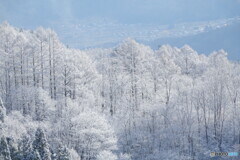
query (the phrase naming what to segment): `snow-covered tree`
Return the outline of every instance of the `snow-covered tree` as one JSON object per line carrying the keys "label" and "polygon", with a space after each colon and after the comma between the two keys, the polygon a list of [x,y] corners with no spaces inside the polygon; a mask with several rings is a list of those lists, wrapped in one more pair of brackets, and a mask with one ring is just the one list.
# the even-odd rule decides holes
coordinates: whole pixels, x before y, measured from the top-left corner
{"label": "snow-covered tree", "polygon": [[7,141],[5,137],[1,137],[0,144],[0,158],[3,160],[11,160],[9,147],[8,146]]}
{"label": "snow-covered tree", "polygon": [[119,157],[119,160],[131,160],[131,156],[127,154],[123,154],[121,153]]}
{"label": "snow-covered tree", "polygon": [[67,148],[62,145],[61,144],[58,148],[57,156],[57,160],[72,160],[70,158],[70,154]]}
{"label": "snow-covered tree", "polygon": [[10,153],[11,160],[12,158],[13,160],[18,158],[19,153],[18,149],[17,144],[13,138],[6,137],[8,138],[6,138],[8,146]]}
{"label": "snow-covered tree", "polygon": [[[0,135],[1,139],[0,152],[0,159],[25,160],[48,160],[52,159],[91,160],[101,159],[112,160],[116,159],[115,152],[120,160],[141,160],[178,159],[182,160],[189,159],[209,159],[209,150],[222,151],[232,149],[239,150],[240,134],[240,76],[240,64],[229,60],[224,50],[215,51],[208,55],[202,55],[187,45],[179,48],[168,45],[162,45],[158,50],[153,50],[149,47],[129,38],[113,48],[105,49],[91,49],[82,51],[78,49],[71,49],[61,43],[57,35],[53,30],[40,27],[35,30],[28,30],[16,28],[5,22],[0,25]],[[59,144],[64,145],[58,149]]]}
{"label": "snow-covered tree", "polygon": [[4,130],[3,134],[7,137],[11,137],[12,138],[16,141],[18,141],[24,136],[28,134],[32,135],[33,133],[34,135],[34,131],[37,127],[37,123],[33,122],[31,118],[32,117],[26,116],[24,117],[21,113],[17,111],[14,111],[7,115],[6,117],[4,125]]}
{"label": "snow-covered tree", "polygon": [[35,138],[32,145],[33,145],[33,149],[38,152],[41,158],[42,159],[47,160],[51,160],[51,153],[49,149],[49,145],[46,138],[44,131],[40,128],[39,127],[36,131],[35,136]]}
{"label": "snow-covered tree", "polygon": [[39,152],[35,150],[32,150],[31,153],[30,151],[26,157],[26,160],[43,160],[40,156]]}
{"label": "snow-covered tree", "polygon": [[91,159],[96,157],[100,151],[107,150],[105,151],[110,151],[118,149],[117,148],[117,144],[116,146],[117,141],[113,130],[105,118],[98,114],[93,112],[84,112],[75,117],[72,118],[72,127],[70,131],[72,138],[72,143],[76,149],[82,159]]}
{"label": "snow-covered tree", "polygon": [[107,151],[102,151],[96,156],[98,157],[95,159],[99,160],[108,160],[106,159],[111,160],[117,160],[117,156],[112,153],[113,152]]}
{"label": "snow-covered tree", "polygon": [[2,123],[4,123],[6,114],[6,110],[3,104],[3,102],[1,98],[0,99],[0,136],[4,135],[3,134],[3,132],[4,124]]}
{"label": "snow-covered tree", "polygon": [[31,156],[32,159],[33,154],[32,141],[31,143],[30,137],[26,136],[23,136],[19,142],[18,146],[19,154],[18,152],[18,157],[20,157],[20,159],[27,159],[29,160]]}
{"label": "snow-covered tree", "polygon": [[1,98],[0,99],[0,123],[3,123],[4,121],[5,116],[6,114],[6,110],[3,104],[3,102]]}
{"label": "snow-covered tree", "polygon": [[80,157],[76,151],[77,150],[71,149],[69,150],[70,156],[70,160],[80,160]]}

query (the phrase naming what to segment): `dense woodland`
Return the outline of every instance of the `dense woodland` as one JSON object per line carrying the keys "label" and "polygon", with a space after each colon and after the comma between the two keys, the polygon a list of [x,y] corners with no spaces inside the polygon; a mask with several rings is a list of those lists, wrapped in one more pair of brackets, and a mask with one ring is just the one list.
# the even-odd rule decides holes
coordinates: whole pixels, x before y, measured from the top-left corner
{"label": "dense woodland", "polygon": [[228,60],[226,52],[222,50],[214,52],[208,55],[199,54],[187,45],[178,48],[167,45],[163,45],[156,51],[131,39],[127,39],[117,46],[110,49],[95,49],[83,51],[70,48],[61,43],[56,33],[50,29],[38,28],[34,30],[25,30],[14,27],[5,22],[0,25],[0,154],[0,160],[189,160],[208,160],[210,151],[240,151],[240,64]]}

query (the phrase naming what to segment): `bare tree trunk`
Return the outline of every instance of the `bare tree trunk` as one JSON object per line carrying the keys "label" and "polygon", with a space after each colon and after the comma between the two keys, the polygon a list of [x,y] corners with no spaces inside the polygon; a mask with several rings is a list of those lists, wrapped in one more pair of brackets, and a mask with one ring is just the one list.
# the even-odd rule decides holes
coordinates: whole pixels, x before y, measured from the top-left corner
{"label": "bare tree trunk", "polygon": [[52,60],[51,45],[51,37],[49,34],[49,89],[51,98],[53,98],[52,83]]}
{"label": "bare tree trunk", "polygon": [[40,54],[41,58],[41,76],[42,88],[44,89],[45,88],[44,85],[44,67],[43,62],[44,64],[43,55],[43,43],[41,40],[41,45],[40,52],[41,56]]}
{"label": "bare tree trunk", "polygon": [[57,97],[57,92],[56,89],[57,91],[56,84],[56,61],[55,56],[56,52],[55,54],[55,47],[54,49],[55,45],[54,40],[53,38],[53,52],[52,53],[53,59],[52,63],[53,61],[53,94],[55,101]]}
{"label": "bare tree trunk", "polygon": [[32,55],[33,53],[32,57],[32,61],[33,73],[32,72],[33,76],[33,86],[36,87],[36,72],[35,59],[35,54],[33,49],[32,51]]}

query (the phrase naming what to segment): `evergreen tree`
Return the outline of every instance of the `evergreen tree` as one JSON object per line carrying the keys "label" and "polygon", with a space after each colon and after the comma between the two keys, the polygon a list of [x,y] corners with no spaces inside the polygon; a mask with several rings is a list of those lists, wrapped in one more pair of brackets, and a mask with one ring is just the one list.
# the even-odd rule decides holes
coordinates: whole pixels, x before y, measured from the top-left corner
{"label": "evergreen tree", "polygon": [[52,152],[51,160],[57,160],[57,154]]}
{"label": "evergreen tree", "polygon": [[17,160],[18,156],[18,149],[16,144],[13,138],[6,137],[8,138],[6,138],[8,146],[10,153],[10,155],[11,159],[16,160]]}
{"label": "evergreen tree", "polygon": [[3,134],[3,125],[6,112],[6,110],[4,106],[1,97],[0,100],[0,136],[4,135]]}
{"label": "evergreen tree", "polygon": [[31,153],[32,155],[32,147],[30,139],[28,136],[24,136],[21,140],[18,147],[19,151],[19,157],[21,157],[23,159],[27,159],[27,156],[28,158]]}
{"label": "evergreen tree", "polygon": [[[39,151],[33,150],[30,138],[28,136],[24,136],[21,140],[19,144],[19,153],[17,157],[16,156],[16,160],[42,160],[38,152]],[[14,158],[13,160],[15,160]]]}
{"label": "evergreen tree", "polygon": [[3,124],[6,112],[6,110],[4,106],[1,98],[0,99],[0,124],[2,122]]}
{"label": "evergreen tree", "polygon": [[29,155],[27,155],[26,159],[23,160],[42,160],[39,153],[37,152],[39,151],[33,150],[32,150]]}
{"label": "evergreen tree", "polygon": [[62,146],[61,144],[58,149],[57,158],[57,160],[70,160],[70,154],[67,148]]}
{"label": "evergreen tree", "polygon": [[35,134],[35,140],[33,142],[33,148],[35,152],[36,150],[39,154],[41,158],[41,159],[46,160],[51,160],[51,153],[49,149],[49,145],[47,141],[46,137],[43,130],[40,128],[38,128]]}
{"label": "evergreen tree", "polygon": [[1,137],[0,146],[0,159],[3,160],[11,160],[9,147],[8,146],[7,141],[5,137]]}

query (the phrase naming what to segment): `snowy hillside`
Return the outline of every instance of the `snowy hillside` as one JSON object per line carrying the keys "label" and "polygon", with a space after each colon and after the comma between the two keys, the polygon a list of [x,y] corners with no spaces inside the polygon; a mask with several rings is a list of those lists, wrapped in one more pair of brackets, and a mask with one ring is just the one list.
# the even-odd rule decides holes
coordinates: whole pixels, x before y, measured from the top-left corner
{"label": "snowy hillside", "polygon": [[155,50],[130,38],[126,39],[113,48],[109,49],[97,49],[85,50],[73,49],[64,45],[53,30],[40,27],[34,30],[25,30],[14,27],[5,22],[0,25],[0,160],[7,160],[186,160],[190,159],[199,160],[209,160],[211,151],[220,152],[239,151],[240,137],[240,64],[229,60],[227,54],[224,50],[216,51],[208,55],[200,54],[187,44],[179,48],[168,45],[163,45]]}

